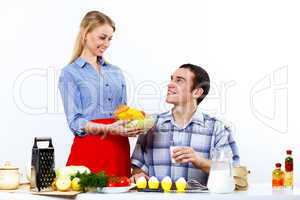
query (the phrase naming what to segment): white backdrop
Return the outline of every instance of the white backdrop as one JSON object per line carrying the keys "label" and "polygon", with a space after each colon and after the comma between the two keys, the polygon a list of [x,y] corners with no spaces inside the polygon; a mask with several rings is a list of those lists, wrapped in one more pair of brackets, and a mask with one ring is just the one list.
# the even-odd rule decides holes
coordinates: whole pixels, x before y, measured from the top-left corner
{"label": "white backdrop", "polygon": [[[11,161],[22,169],[30,162],[32,145],[34,136],[52,136],[56,152],[56,167],[63,166],[66,161],[72,139],[72,135],[67,126],[57,87],[57,81],[60,71],[69,61],[81,18],[88,10],[97,9],[111,16],[116,23],[117,29],[111,46],[105,56],[108,61],[122,68],[127,78],[129,104],[151,113],[164,111],[169,108],[164,102],[167,83],[172,72],[180,65],[188,62],[201,65],[211,74],[212,86],[211,93],[201,106],[204,111],[217,116],[233,126],[235,131],[235,137],[239,145],[242,164],[248,166],[252,173],[250,177],[252,181],[266,181],[271,183],[271,175],[275,162],[283,162],[286,148],[292,149],[295,162],[295,178],[300,177],[299,159],[300,161],[298,120],[299,100],[298,88],[299,82],[298,73],[300,49],[299,12],[300,5],[295,1],[239,1],[201,1],[197,0],[175,1],[140,1],[92,0],[78,1],[23,1],[12,0],[0,2],[0,32],[1,78],[0,91],[1,103],[0,164],[7,160]],[[132,148],[135,141],[131,140]]]}

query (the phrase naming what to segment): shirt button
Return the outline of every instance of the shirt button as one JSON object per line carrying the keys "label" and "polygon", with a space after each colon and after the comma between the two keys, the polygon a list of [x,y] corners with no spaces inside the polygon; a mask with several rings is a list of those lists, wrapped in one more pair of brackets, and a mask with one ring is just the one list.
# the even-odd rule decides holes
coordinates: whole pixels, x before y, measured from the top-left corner
{"label": "shirt button", "polygon": [[111,101],[113,99],[109,98],[108,97],[108,101]]}
{"label": "shirt button", "polygon": [[112,116],[112,113],[110,111],[110,116]]}
{"label": "shirt button", "polygon": [[106,83],[105,86],[108,87],[110,85]]}

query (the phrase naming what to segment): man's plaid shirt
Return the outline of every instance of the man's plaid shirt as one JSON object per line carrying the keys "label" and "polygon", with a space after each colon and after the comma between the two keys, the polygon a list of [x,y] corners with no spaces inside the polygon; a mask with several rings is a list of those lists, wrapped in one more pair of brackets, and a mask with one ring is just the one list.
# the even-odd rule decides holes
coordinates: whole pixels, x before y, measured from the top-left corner
{"label": "man's plaid shirt", "polygon": [[207,159],[212,159],[212,152],[216,149],[219,151],[231,152],[234,165],[239,164],[239,157],[237,145],[232,136],[231,129],[215,118],[201,112],[199,107],[188,124],[184,127],[178,127],[174,122],[171,111],[157,115],[157,122],[155,127],[145,135],[140,135],[131,158],[133,167],[137,167],[147,172],[149,176],[155,176],[160,180],[166,176],[170,176],[173,181],[174,181],[183,176],[186,180],[195,179],[206,186],[208,174],[196,168],[190,163],[182,164],[172,163],[170,155],[170,146],[188,146],[193,148],[198,155]]}

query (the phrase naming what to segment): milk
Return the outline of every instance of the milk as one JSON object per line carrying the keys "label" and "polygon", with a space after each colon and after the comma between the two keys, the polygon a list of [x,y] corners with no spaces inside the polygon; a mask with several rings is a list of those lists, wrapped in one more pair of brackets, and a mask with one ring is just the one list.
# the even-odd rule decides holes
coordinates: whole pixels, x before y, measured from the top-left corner
{"label": "milk", "polygon": [[232,193],[235,188],[235,183],[233,178],[230,174],[230,171],[228,170],[211,170],[209,176],[208,183],[207,187],[208,186],[209,191],[213,192],[214,193]]}

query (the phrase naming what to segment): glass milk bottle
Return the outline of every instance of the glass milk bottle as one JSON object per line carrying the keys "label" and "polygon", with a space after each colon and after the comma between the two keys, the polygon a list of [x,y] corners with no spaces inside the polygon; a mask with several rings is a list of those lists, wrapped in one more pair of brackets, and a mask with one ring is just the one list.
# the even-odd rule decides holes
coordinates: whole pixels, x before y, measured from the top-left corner
{"label": "glass milk bottle", "polygon": [[207,186],[210,192],[217,193],[230,193],[234,191],[235,187],[235,183],[232,172],[232,153],[230,152],[226,152],[221,150],[215,149],[214,151],[213,149],[212,162],[211,167],[208,179],[208,183]]}

